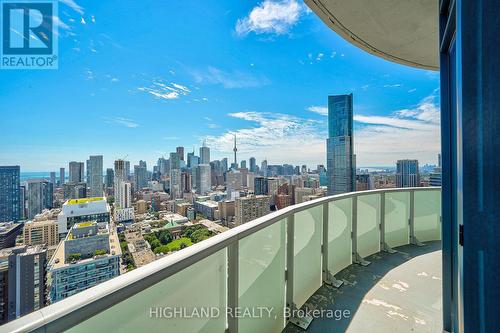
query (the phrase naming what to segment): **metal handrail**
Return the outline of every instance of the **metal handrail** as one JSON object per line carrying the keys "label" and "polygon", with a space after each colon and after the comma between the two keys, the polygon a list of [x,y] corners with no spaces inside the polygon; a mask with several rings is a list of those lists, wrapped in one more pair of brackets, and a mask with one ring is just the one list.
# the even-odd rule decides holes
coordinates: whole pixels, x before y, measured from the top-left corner
{"label": "metal handrail", "polygon": [[233,247],[240,240],[279,221],[293,217],[295,213],[336,201],[344,199],[374,194],[382,194],[398,192],[408,192],[440,190],[440,187],[416,187],[414,188],[395,188],[353,192],[320,198],[285,208],[236,227],[179,251],[93,287],[10,322],[0,327],[0,332],[56,332],[63,331],[72,327],[77,323],[84,321],[142,291],[222,249]]}

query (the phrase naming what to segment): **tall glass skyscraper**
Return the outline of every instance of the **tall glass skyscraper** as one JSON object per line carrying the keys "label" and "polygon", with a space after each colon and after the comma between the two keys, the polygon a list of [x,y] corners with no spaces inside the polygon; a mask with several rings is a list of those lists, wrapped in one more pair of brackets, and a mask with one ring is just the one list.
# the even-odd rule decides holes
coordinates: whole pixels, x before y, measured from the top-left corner
{"label": "tall glass skyscraper", "polygon": [[353,153],[353,94],[347,95],[328,96],[328,128],[327,151],[327,186],[329,195],[333,195],[348,192],[355,191],[355,157]]}
{"label": "tall glass skyscraper", "polygon": [[0,166],[0,222],[13,221],[17,221],[21,219],[21,215],[22,209],[20,197],[20,166]]}

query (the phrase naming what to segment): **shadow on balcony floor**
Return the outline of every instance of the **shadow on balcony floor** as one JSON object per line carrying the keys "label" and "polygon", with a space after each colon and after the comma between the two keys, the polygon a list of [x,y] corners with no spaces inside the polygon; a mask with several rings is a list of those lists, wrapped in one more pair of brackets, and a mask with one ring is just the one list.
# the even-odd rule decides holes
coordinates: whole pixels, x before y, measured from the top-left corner
{"label": "shadow on balcony floor", "polygon": [[[358,265],[352,265],[337,274],[336,278],[344,281],[343,285],[338,289],[323,285],[304,305],[310,309],[327,310],[349,310],[350,316],[346,318],[338,319],[326,316],[314,319],[306,332],[331,333],[348,332],[352,333],[367,332],[371,333],[404,332],[442,332],[441,250],[441,241],[427,243],[421,247],[409,245],[396,248],[397,253],[392,254],[381,252],[366,258],[371,264],[365,267]],[[288,333],[305,331],[289,323],[283,331]]]}

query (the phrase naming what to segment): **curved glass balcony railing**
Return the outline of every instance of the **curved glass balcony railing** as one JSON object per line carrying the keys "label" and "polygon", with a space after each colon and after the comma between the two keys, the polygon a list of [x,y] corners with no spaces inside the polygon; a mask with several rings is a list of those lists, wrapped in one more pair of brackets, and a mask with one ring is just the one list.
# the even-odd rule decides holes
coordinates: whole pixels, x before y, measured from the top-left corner
{"label": "curved glass balcony railing", "polygon": [[394,247],[441,239],[441,188],[406,188],[355,192],[327,197],[288,207],[235,228],[180,251],[4,325],[0,331],[17,332],[35,331],[52,332],[67,330],[71,332],[225,332],[280,332],[291,318],[286,317],[294,309],[299,309],[324,283],[337,286],[341,283],[335,279],[335,274],[353,264],[367,265],[366,257],[381,251],[391,252]]}

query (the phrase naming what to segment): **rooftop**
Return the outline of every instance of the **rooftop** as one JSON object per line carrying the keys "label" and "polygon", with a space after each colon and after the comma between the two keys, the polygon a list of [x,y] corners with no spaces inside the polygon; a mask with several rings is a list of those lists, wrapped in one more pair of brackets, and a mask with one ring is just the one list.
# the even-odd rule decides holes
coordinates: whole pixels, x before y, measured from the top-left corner
{"label": "rooftop", "polygon": [[92,202],[107,200],[105,198],[101,197],[93,197],[91,198],[87,198],[73,199],[69,199],[66,203],[66,204],[71,205],[84,204]]}

